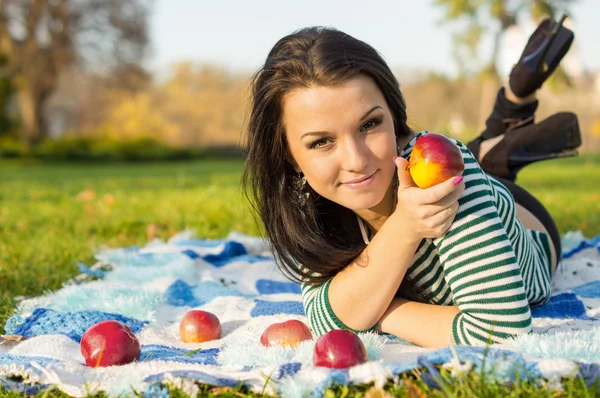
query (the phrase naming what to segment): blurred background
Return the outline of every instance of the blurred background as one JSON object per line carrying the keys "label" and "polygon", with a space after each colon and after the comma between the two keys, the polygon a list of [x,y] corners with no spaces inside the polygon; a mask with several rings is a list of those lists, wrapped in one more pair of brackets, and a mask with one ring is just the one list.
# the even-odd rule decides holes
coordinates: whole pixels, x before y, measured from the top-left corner
{"label": "blurred background", "polygon": [[559,111],[573,111],[579,116],[584,142],[581,152],[600,151],[600,0],[451,0],[337,1],[309,0],[293,2],[270,0],[241,1],[153,0],[0,0],[0,157],[93,160],[135,160],[240,156],[247,106],[249,76],[259,67],[278,38],[310,24],[335,27],[369,43],[380,51],[398,77],[408,105],[409,122],[413,128],[440,132],[466,142],[480,132],[491,109],[497,90],[504,83],[532,31],[545,16],[559,17],[564,12],[570,15],[565,24],[575,32],[575,41],[565,60],[540,92],[539,120]]}

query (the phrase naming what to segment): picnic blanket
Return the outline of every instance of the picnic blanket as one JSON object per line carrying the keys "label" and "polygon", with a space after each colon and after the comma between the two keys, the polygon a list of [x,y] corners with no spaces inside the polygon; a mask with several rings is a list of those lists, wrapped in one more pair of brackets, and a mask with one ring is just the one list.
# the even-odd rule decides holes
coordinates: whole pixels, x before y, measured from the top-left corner
{"label": "picnic blanket", "polygon": [[[289,319],[307,321],[304,314],[299,285],[286,279],[277,270],[264,239],[233,232],[223,239],[212,240],[195,238],[192,231],[185,231],[166,241],[155,239],[143,247],[105,248],[96,254],[97,262],[92,265],[78,264],[81,274],[56,291],[39,297],[22,299],[5,326],[6,333],[0,346],[0,383],[3,388],[29,393],[56,387],[72,397],[103,391],[112,396],[137,393],[147,396],[168,396],[166,386],[174,385],[193,396],[198,390],[198,383],[235,387],[243,383],[253,391],[289,397],[322,396],[326,388],[335,384],[373,383],[380,387],[389,379],[416,368],[429,369],[427,381],[435,384],[436,365],[442,365],[452,371],[481,371],[498,381],[545,378],[550,381],[578,373],[590,384],[598,378],[600,359],[600,236],[588,240],[578,231],[563,235],[564,261],[555,278],[553,296],[547,304],[532,309],[534,332],[514,339],[510,344],[495,344],[488,348],[456,346],[437,350],[421,348],[389,335],[360,334],[369,354],[369,362],[347,369],[331,369],[312,365],[312,352],[316,338],[294,347],[263,347],[258,340],[267,325]],[[109,319],[118,320],[128,325],[141,343],[141,360],[126,365],[98,368],[86,367],[79,345],[83,333],[95,323]],[[179,319],[192,308],[207,310],[217,315],[222,325],[222,339],[202,343],[182,343],[179,334]]]}

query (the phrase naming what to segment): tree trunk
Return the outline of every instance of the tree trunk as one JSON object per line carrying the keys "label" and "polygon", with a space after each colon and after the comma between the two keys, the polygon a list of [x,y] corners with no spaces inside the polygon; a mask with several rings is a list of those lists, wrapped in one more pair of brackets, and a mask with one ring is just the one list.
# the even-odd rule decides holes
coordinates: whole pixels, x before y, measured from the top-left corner
{"label": "tree trunk", "polygon": [[478,122],[481,130],[485,129],[485,123],[488,118],[493,110],[494,105],[497,93],[499,89],[499,82],[497,77],[491,76],[486,74],[482,79],[481,86],[481,94],[479,114]]}
{"label": "tree trunk", "polygon": [[32,88],[28,85],[18,88],[18,96],[20,116],[23,130],[22,141],[29,146],[37,144],[44,138],[46,138],[48,132],[45,118],[43,110],[47,96]]}
{"label": "tree trunk", "polygon": [[479,114],[479,125],[484,127],[486,121],[493,109],[497,92],[500,85],[500,81],[496,65],[500,47],[500,39],[505,30],[503,27],[496,34],[494,38],[494,43],[490,63],[484,72],[482,78],[482,91]]}

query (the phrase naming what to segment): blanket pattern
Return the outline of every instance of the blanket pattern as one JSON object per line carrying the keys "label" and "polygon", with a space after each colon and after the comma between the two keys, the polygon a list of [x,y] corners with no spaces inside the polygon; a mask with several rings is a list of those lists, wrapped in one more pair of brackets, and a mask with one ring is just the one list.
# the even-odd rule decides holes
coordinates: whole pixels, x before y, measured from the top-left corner
{"label": "blanket pattern", "polygon": [[[578,231],[563,235],[563,261],[554,280],[552,297],[546,305],[532,308],[534,332],[514,339],[510,343],[479,347],[453,346],[437,350],[421,348],[393,336],[370,333],[359,335],[368,350],[369,362],[347,369],[329,369],[312,365],[312,355],[315,339],[303,342],[295,347],[263,347],[258,340],[268,324],[296,318],[306,323],[299,285],[284,278],[277,268],[264,239],[233,232],[223,239],[195,239],[192,231],[185,231],[166,241],[155,239],[144,246],[101,250],[96,255],[97,262],[91,266],[79,263],[80,274],[57,291],[38,297],[23,298],[5,325],[6,334],[0,341],[0,385],[5,389],[33,394],[54,387],[75,398],[102,391],[112,396],[140,393],[146,396],[168,396],[167,385],[177,386],[192,396],[199,392],[198,383],[233,387],[244,384],[253,391],[288,397],[319,397],[332,385],[374,382],[378,386],[415,368],[428,369],[422,375],[424,381],[436,387],[439,364],[455,373],[471,370],[481,372],[497,380],[509,382],[515,378],[557,380],[564,376],[578,374],[590,384],[598,380],[600,360],[600,236],[588,240]],[[141,360],[125,365],[99,368],[86,367],[79,345],[83,333],[97,322],[110,319],[117,320],[128,325],[141,343]],[[192,308],[207,310],[217,315],[222,325],[222,338],[202,343],[183,343],[179,335],[179,320]]]}

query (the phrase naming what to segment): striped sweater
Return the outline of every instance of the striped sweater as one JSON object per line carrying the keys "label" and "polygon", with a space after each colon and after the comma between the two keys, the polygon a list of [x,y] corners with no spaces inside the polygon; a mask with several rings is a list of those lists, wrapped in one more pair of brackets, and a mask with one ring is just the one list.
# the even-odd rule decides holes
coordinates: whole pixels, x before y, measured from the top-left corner
{"label": "striped sweater", "polygon": [[[549,298],[551,291],[551,258],[549,238],[545,233],[526,229],[516,216],[515,203],[511,193],[499,182],[485,174],[472,154],[464,144],[455,141],[462,153],[465,165],[464,176],[465,190],[459,200],[459,210],[451,226],[444,236],[434,239],[424,239],[420,244],[406,275],[427,299],[427,303],[458,306],[459,312],[453,322],[452,329],[453,339],[456,344],[475,345],[484,345],[489,342],[505,342],[508,338],[532,331],[530,305],[544,304]],[[330,306],[328,295],[330,280],[321,286],[302,285],[302,296],[306,316],[313,332],[319,336],[333,329],[351,329],[338,319]],[[428,132],[422,131],[399,154],[408,160],[417,137]]]}

